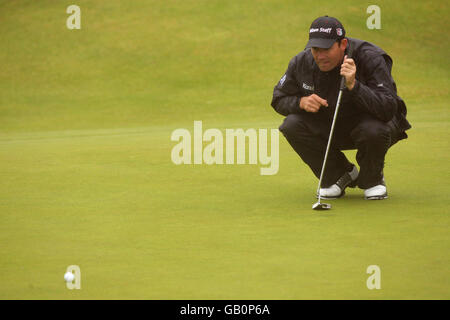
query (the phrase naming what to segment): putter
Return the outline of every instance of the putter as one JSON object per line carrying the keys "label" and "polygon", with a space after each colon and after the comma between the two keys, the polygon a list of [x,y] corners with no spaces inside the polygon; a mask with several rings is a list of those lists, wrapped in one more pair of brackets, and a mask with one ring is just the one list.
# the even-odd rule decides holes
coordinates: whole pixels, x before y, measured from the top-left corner
{"label": "putter", "polygon": [[[329,136],[325,154],[322,167],[320,176],[317,190],[318,198],[318,202],[314,203],[312,207],[313,210],[327,210],[331,209],[331,205],[326,203],[322,203],[321,200],[320,189],[324,172],[325,171],[326,163],[331,142],[333,134],[335,124],[340,104],[342,93],[345,87],[345,77],[341,76],[340,88],[333,118]],[[347,58],[350,58],[351,52],[350,43],[348,42]]]}

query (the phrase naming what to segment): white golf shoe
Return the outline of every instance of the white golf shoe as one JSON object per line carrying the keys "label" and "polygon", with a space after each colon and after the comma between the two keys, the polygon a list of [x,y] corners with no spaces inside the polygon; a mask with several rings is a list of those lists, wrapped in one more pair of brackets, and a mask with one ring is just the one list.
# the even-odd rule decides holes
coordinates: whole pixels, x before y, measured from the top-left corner
{"label": "white golf shoe", "polygon": [[353,168],[351,171],[347,172],[334,184],[327,188],[320,188],[319,190],[321,198],[326,199],[334,199],[342,197],[345,193],[346,187],[355,187],[357,178],[359,173],[356,167],[353,164]]}
{"label": "white golf shoe", "polygon": [[320,188],[320,194],[321,198],[326,199],[334,199],[342,197],[345,193],[337,184],[333,184],[331,187],[325,188]]}
{"label": "white golf shoe", "polygon": [[383,184],[380,184],[370,188],[364,190],[364,196],[366,200],[380,200],[385,199],[388,197],[387,194],[387,189],[385,185],[384,186],[384,181],[383,179]]}

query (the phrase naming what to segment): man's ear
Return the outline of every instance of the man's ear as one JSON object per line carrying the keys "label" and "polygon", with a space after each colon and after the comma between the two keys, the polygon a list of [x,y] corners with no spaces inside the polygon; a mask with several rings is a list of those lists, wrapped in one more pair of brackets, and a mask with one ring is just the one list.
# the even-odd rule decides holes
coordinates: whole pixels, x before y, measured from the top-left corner
{"label": "man's ear", "polygon": [[347,47],[348,45],[348,40],[347,38],[343,38],[341,41],[341,45],[342,45],[344,52]]}

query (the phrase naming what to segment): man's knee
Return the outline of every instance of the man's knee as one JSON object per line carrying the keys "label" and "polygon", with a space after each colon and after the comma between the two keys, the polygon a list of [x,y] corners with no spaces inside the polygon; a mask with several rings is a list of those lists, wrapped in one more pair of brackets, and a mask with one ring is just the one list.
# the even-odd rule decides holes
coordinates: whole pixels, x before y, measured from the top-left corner
{"label": "man's knee", "polygon": [[356,144],[364,143],[368,143],[371,145],[389,145],[391,140],[391,130],[389,126],[385,123],[381,121],[375,120],[364,122],[357,126],[352,132],[352,137]]}
{"label": "man's knee", "polygon": [[279,129],[283,134],[286,138],[291,137],[297,136],[303,132],[304,132],[306,128],[304,122],[304,120],[301,115],[297,114],[289,114],[284,120],[282,124],[280,125]]}

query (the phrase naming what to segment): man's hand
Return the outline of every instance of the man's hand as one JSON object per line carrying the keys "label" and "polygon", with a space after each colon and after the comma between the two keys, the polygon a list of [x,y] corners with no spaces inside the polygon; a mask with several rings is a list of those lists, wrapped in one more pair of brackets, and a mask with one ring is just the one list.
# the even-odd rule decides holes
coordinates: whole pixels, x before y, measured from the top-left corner
{"label": "man's hand", "polygon": [[327,101],[321,98],[317,95],[315,94],[311,94],[313,95],[302,97],[300,100],[300,109],[302,109],[308,112],[314,112],[312,113],[318,112],[321,106],[329,107]]}
{"label": "man's hand", "polygon": [[344,58],[343,64],[341,66],[340,74],[345,77],[346,85],[348,89],[348,90],[352,90],[355,84],[356,66],[354,60],[350,58],[347,58],[347,54]]}

